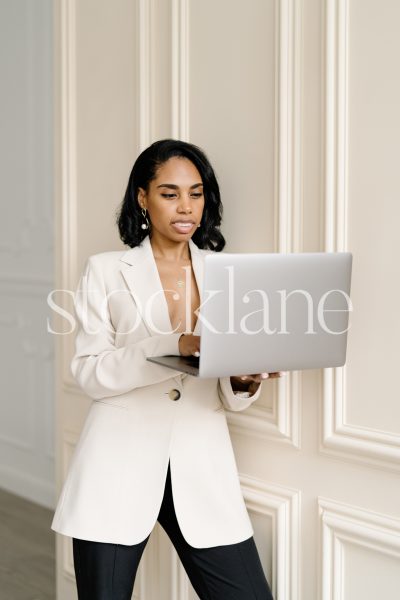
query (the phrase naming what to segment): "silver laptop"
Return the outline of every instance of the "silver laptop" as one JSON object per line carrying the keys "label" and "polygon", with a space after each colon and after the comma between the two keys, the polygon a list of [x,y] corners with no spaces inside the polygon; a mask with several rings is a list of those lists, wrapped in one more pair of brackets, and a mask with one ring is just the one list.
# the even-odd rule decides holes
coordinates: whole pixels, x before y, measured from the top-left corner
{"label": "silver laptop", "polygon": [[198,317],[200,324],[200,357],[170,356],[148,357],[147,360],[199,377],[215,377],[344,366],[346,360],[347,334],[349,327],[349,314],[353,309],[350,297],[352,254],[348,252],[290,253],[286,254],[270,253],[215,253],[207,255],[204,261],[203,298]]}

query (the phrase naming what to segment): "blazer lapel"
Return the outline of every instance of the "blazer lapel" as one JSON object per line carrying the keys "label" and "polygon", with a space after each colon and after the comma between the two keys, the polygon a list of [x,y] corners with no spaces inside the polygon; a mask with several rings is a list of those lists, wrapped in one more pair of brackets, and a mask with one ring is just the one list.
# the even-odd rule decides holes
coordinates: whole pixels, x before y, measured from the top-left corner
{"label": "blazer lapel", "polygon": [[[125,263],[120,270],[132,295],[142,319],[151,335],[160,335],[160,333],[173,333],[167,302],[150,242],[150,237],[146,236],[140,246],[132,248],[123,254],[120,260]],[[189,247],[193,269],[200,295],[200,305],[203,300],[203,255],[195,243],[189,238]],[[200,329],[200,321],[198,317],[193,334],[198,336]]]}

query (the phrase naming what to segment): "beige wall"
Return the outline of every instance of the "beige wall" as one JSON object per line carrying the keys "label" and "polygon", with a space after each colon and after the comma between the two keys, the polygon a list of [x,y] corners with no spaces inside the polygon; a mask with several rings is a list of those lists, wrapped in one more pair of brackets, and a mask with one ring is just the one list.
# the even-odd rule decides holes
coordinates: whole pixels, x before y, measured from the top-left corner
{"label": "beige wall", "polygon": [[[57,47],[57,135],[58,287],[74,288],[84,259],[90,254],[121,247],[112,221],[135,156],[152,141],[168,135],[191,141],[205,148],[218,173],[224,206],[224,230],[228,251],[350,251],[354,252],[352,296],[354,306],[346,366],[341,369],[294,372],[281,381],[267,382],[262,399],[246,411],[228,417],[244,494],[254,526],[259,553],[277,600],[372,600],[379,596],[390,600],[398,595],[400,550],[399,465],[400,427],[398,393],[390,378],[400,359],[395,334],[400,330],[395,303],[399,289],[395,230],[400,185],[396,159],[400,129],[397,109],[400,90],[397,74],[400,44],[396,31],[400,9],[396,0],[216,0],[143,0],[91,1],[59,0],[55,24]],[[167,600],[196,598],[168,540],[158,524],[145,551],[135,589],[137,598]],[[69,376],[72,336],[63,336],[58,345],[58,408],[57,412],[58,486],[61,482],[89,404]],[[58,540],[58,591],[62,600],[75,597],[69,539]]]}

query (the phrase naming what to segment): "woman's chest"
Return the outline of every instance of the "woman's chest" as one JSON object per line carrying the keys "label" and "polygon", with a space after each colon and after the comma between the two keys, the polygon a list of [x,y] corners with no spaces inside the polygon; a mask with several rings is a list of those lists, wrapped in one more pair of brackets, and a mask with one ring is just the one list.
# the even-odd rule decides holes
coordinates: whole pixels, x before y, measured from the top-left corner
{"label": "woman's chest", "polygon": [[190,263],[184,264],[176,264],[166,263],[162,261],[156,261],[158,271],[168,308],[169,316],[173,330],[177,332],[194,331],[197,320],[197,316],[194,312],[199,308],[200,302],[199,291],[193,269]]}

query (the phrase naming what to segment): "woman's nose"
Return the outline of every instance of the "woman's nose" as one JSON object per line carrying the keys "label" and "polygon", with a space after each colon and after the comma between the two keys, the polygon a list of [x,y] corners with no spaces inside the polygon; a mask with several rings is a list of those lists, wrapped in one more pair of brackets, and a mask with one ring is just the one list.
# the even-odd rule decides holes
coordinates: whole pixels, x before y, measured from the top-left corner
{"label": "woman's nose", "polygon": [[187,213],[191,213],[192,211],[191,207],[187,202],[183,202],[179,209],[180,212]]}

